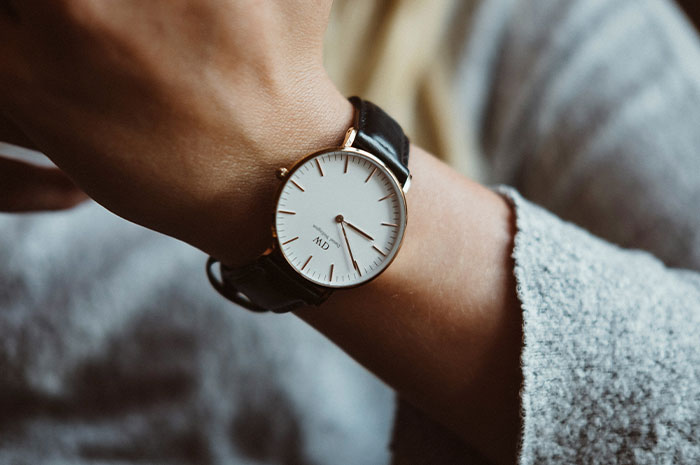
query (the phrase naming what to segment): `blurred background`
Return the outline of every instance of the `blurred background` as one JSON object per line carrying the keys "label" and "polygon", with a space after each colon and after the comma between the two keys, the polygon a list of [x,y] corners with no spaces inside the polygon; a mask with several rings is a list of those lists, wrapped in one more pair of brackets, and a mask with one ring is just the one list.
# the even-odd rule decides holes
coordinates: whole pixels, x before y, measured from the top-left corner
{"label": "blurred background", "polygon": [[[292,316],[252,315],[220,299],[205,280],[203,254],[176,241],[128,223],[89,202],[73,210],[48,214],[0,215],[0,464],[119,464],[124,463],[211,464],[387,464],[391,458],[388,449],[394,413],[394,394],[346,355]],[[360,95],[379,104],[396,117],[413,140],[474,179],[485,179],[477,128],[471,126],[455,96],[455,81],[462,78],[459,59],[474,45],[468,39],[476,12],[484,2],[475,0],[336,0],[327,36],[326,62],[330,75],[345,95]],[[1,153],[40,163],[47,161],[39,154],[0,144]],[[692,22],[699,24],[700,6],[693,0],[679,0]]]}
{"label": "blurred background", "polygon": [[361,95],[383,107],[400,122],[413,141],[444,159],[463,172],[478,176],[479,166],[476,156],[464,156],[469,153],[475,154],[465,123],[459,121],[454,103],[453,82],[459,57],[466,45],[463,38],[479,1],[445,0],[423,1],[417,0],[359,1],[339,0],[334,3],[326,41],[325,58],[326,66],[333,80],[345,95]]}

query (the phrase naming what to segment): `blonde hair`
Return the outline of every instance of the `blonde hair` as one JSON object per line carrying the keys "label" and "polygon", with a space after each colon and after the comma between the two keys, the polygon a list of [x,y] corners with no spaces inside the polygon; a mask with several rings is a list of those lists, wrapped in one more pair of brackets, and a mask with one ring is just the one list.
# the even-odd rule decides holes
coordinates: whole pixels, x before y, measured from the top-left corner
{"label": "blonde hair", "polygon": [[414,142],[430,151],[462,171],[470,171],[469,157],[464,153],[467,146],[462,128],[455,120],[455,110],[452,105],[452,77],[454,73],[453,50],[449,43],[453,16],[465,2],[458,0],[335,0],[325,44],[325,63],[329,74],[341,91],[348,95],[359,95],[380,105],[399,121]]}

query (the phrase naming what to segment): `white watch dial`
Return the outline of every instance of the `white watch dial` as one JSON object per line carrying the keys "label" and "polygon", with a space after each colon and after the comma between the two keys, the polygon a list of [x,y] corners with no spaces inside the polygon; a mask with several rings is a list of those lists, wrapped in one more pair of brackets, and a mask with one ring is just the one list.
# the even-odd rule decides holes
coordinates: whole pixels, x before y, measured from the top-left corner
{"label": "white watch dial", "polygon": [[355,286],[370,280],[379,274],[391,263],[401,244],[406,224],[406,206],[404,194],[396,179],[380,160],[367,153],[352,149],[322,152],[305,159],[290,172],[280,192],[275,217],[275,226],[279,246],[284,257],[295,270],[309,280],[321,285],[338,288]]}

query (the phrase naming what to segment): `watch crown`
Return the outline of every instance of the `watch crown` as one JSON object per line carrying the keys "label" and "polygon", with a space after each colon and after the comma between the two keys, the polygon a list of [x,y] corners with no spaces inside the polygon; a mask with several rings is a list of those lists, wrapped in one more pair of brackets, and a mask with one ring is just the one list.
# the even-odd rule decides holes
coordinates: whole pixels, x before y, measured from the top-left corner
{"label": "watch crown", "polygon": [[289,171],[287,168],[281,167],[283,168],[279,168],[276,172],[276,177],[281,180],[285,179],[289,173]]}

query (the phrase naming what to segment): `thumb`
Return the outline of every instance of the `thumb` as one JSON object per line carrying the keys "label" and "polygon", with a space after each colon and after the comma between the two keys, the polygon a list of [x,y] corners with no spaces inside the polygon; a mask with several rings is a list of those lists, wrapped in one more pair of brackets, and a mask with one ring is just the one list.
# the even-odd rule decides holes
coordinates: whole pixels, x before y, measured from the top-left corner
{"label": "thumb", "polygon": [[40,167],[19,161],[0,157],[0,212],[22,212],[58,210],[70,208],[80,203],[88,198],[60,169]]}

